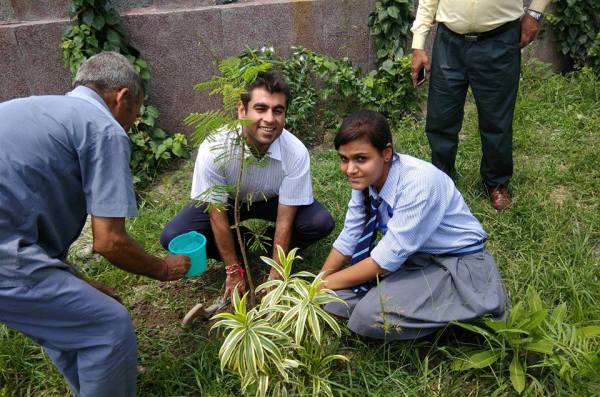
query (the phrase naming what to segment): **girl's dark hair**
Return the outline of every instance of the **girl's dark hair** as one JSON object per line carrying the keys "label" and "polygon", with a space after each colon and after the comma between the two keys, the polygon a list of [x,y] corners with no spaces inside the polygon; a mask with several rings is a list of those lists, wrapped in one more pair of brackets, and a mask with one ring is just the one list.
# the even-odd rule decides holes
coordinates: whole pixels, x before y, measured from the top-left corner
{"label": "girl's dark hair", "polygon": [[288,85],[284,78],[278,73],[274,71],[264,71],[258,73],[256,80],[245,87],[247,92],[241,95],[241,100],[246,110],[251,99],[253,90],[257,88],[264,88],[270,93],[284,93],[286,100],[286,108],[289,104],[290,100],[290,90]]}
{"label": "girl's dark hair", "polygon": [[389,125],[386,119],[382,114],[375,111],[367,110],[361,110],[346,117],[343,121],[334,139],[334,144],[336,151],[341,146],[353,141],[366,138],[370,144],[380,151],[382,151],[389,146],[393,147],[392,137]]}

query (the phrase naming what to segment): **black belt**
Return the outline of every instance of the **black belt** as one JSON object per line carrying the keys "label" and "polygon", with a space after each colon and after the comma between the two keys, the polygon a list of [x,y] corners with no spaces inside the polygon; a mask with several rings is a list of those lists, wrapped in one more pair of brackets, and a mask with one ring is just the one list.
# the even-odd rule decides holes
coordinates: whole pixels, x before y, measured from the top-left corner
{"label": "black belt", "polygon": [[520,24],[520,20],[518,19],[513,21],[506,23],[496,28],[489,31],[481,32],[477,32],[462,34],[457,33],[453,31],[448,27],[442,23],[439,24],[446,29],[448,32],[456,36],[463,38],[467,42],[476,42],[481,41],[486,39],[500,34]]}

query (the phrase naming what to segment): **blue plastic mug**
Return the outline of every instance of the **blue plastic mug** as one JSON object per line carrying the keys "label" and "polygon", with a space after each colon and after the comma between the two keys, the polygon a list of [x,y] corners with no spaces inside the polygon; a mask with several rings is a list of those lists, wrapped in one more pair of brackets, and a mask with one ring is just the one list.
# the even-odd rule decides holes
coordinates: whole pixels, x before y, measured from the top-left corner
{"label": "blue plastic mug", "polygon": [[177,255],[178,254],[189,256],[191,264],[189,269],[185,276],[188,278],[197,276],[203,273],[206,269],[207,262],[206,247],[206,239],[204,235],[195,231],[191,231],[180,235],[171,240],[168,247],[170,253]]}

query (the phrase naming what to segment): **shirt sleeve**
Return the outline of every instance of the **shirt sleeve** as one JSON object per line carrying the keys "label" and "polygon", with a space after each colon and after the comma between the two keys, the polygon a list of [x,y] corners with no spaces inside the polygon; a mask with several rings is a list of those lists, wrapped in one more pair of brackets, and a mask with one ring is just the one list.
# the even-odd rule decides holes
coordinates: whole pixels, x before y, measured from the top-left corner
{"label": "shirt sleeve", "polygon": [[433,26],[438,5],[439,0],[420,0],[419,3],[415,19],[411,30],[413,34],[412,49],[424,49],[426,38],[432,26]]}
{"label": "shirt sleeve", "polygon": [[227,203],[228,195],[224,190],[214,187],[221,186],[226,186],[227,182],[221,165],[219,165],[210,149],[209,142],[205,140],[199,148],[195,163],[192,181],[191,196],[192,199],[201,199],[204,201],[216,203]]}
{"label": "shirt sleeve", "polygon": [[333,247],[344,256],[352,256],[354,252],[357,242],[361,235],[364,229],[366,215],[364,205],[364,200],[362,191],[356,190],[352,190],[352,195],[348,205],[348,209],[346,215],[343,228],[340,234],[333,244]]}
{"label": "shirt sleeve", "polygon": [[528,9],[534,10],[543,13],[546,7],[550,2],[550,0],[533,0],[529,6]]}
{"label": "shirt sleeve", "polygon": [[314,202],[310,169],[310,157],[307,149],[303,148],[302,152],[294,162],[290,164],[282,181],[279,190],[279,203],[292,206],[309,205]]}
{"label": "shirt sleeve", "polygon": [[92,135],[91,144],[79,152],[82,180],[82,184],[86,199],[86,210],[91,215],[107,217],[129,217],[137,215],[137,208],[136,201],[129,164],[131,150],[128,138],[125,132],[114,127],[114,129],[103,130]]}
{"label": "shirt sleeve", "polygon": [[437,182],[435,175],[431,173],[415,179],[408,181],[393,209],[393,217],[389,220],[387,232],[371,252],[371,258],[382,268],[391,272],[398,270],[410,255],[417,252],[439,226],[444,216],[447,205],[444,200],[443,185]]}

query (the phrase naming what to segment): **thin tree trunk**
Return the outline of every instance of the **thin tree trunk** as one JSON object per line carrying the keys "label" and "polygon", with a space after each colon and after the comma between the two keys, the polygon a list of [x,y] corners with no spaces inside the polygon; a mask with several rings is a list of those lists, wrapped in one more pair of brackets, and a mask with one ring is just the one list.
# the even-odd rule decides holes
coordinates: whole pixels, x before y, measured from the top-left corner
{"label": "thin tree trunk", "polygon": [[255,293],[254,284],[249,263],[247,257],[245,246],[245,242],[241,234],[240,223],[240,201],[239,197],[244,166],[245,144],[246,143],[240,133],[238,136],[240,140],[240,168],[237,176],[234,206],[234,225],[242,256],[245,271],[249,286],[250,298],[249,305],[254,306],[255,304]]}

